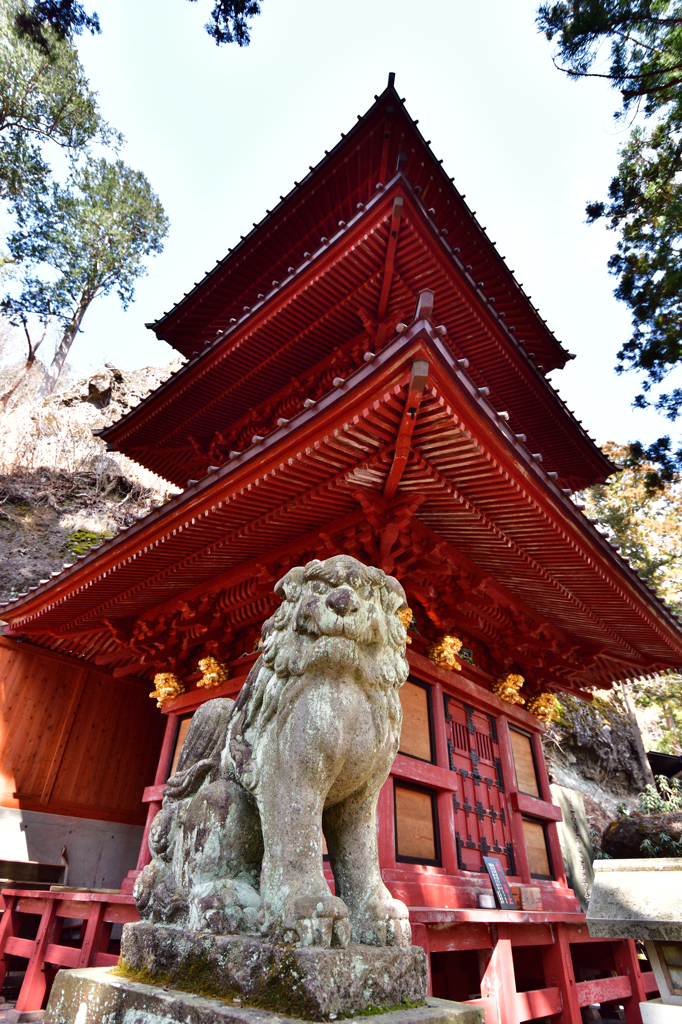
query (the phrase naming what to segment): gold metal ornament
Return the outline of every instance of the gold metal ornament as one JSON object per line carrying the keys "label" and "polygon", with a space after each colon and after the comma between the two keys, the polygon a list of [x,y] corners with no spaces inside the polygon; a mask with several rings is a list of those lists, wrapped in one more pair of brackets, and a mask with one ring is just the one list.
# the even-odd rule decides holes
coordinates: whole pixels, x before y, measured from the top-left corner
{"label": "gold metal ornament", "polygon": [[554,694],[546,692],[535,695],[529,699],[526,706],[527,710],[542,722],[546,724],[552,720],[559,705],[559,700]]}
{"label": "gold metal ornament", "polygon": [[149,697],[157,700],[157,708],[161,708],[166,704],[185,692],[185,686],[177,676],[169,672],[160,672],[155,675],[154,680],[155,690],[149,694]]}
{"label": "gold metal ornament", "polygon": [[202,677],[197,683],[197,687],[210,689],[222,685],[229,677],[229,671],[227,667],[224,663],[220,662],[213,656],[209,655],[199,661],[198,668],[202,673]]}
{"label": "gold metal ornament", "polygon": [[[398,612],[398,617],[406,630],[410,627],[414,618],[414,611],[408,607]],[[406,639],[406,643],[411,645],[412,641],[411,638],[407,635]]]}
{"label": "gold metal ornament", "polygon": [[435,664],[441,667],[461,671],[461,665],[456,656],[463,645],[463,641],[456,637],[451,635],[444,635],[440,640],[430,645],[425,652],[427,657]]}
{"label": "gold metal ornament", "polygon": [[522,675],[513,673],[508,673],[497,679],[492,685],[492,691],[505,702],[509,704],[526,704],[525,700],[518,692],[526,681]]}

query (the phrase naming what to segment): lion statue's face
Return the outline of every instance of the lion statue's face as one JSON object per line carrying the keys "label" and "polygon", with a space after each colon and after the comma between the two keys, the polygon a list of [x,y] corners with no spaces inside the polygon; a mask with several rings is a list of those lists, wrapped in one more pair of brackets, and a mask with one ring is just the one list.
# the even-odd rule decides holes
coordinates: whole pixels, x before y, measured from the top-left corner
{"label": "lion statue's face", "polygon": [[[366,566],[351,556],[337,555],[323,561],[313,560],[305,566],[292,569],[276,585],[275,592],[284,602],[264,629],[266,664],[269,660],[268,653],[278,651],[273,664],[276,672],[298,675],[321,658],[347,667],[377,655],[394,667],[388,673],[392,681],[401,684],[407,676],[407,663],[404,656],[406,631],[397,614],[408,606],[402,586],[393,578],[376,568]],[[292,646],[282,644],[283,633],[296,638]]]}

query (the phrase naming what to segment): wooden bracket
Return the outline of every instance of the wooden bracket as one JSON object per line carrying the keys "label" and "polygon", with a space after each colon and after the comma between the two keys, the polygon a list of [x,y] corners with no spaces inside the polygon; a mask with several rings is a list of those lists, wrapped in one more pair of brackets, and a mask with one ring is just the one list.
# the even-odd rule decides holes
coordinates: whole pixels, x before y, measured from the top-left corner
{"label": "wooden bracket", "polygon": [[411,369],[411,378],[402,418],[396,441],[393,462],[384,489],[383,496],[386,500],[390,500],[394,497],[406,466],[411,446],[411,440],[419,409],[428,376],[429,364],[427,360],[414,360]]}

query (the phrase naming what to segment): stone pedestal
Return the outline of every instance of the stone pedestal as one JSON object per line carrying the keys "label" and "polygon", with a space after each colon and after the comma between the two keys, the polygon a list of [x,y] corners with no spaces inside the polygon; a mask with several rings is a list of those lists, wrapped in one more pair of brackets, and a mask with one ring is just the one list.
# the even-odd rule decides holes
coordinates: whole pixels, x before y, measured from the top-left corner
{"label": "stone pedestal", "polygon": [[[164,1024],[298,1024],[288,1015],[238,1005],[233,1001],[215,999],[158,986],[140,983],[115,975],[112,968],[91,968],[58,972],[53,986],[45,1017],[45,1024]],[[381,1024],[483,1024],[483,1012],[480,1008],[428,997],[423,1006],[386,1012],[380,1016]],[[365,1024],[365,1018],[352,1018],[346,1024]],[[331,1013],[326,1020],[335,1020]]]}
{"label": "stone pedestal", "polygon": [[586,918],[589,933],[592,937],[629,938],[656,941],[682,941],[682,858],[653,858],[649,859],[597,860],[593,863],[595,878]]}
{"label": "stone pedestal", "polygon": [[665,1002],[660,998],[655,998],[639,1004],[643,1024],[682,1024],[682,1006],[674,1005]]}
{"label": "stone pedestal", "polygon": [[645,859],[594,861],[595,879],[586,919],[591,937],[627,938],[644,940],[649,961],[655,976],[660,998],[639,1003],[644,1024],[682,1024],[682,858],[653,858]]}
{"label": "stone pedestal", "polygon": [[347,949],[284,946],[265,942],[255,935],[217,935],[140,922],[124,926],[121,948],[121,968],[131,980],[164,984],[187,991],[222,998],[239,998],[246,1003],[290,1016],[312,1020],[361,1013],[371,1007],[385,1009],[423,1001],[426,992],[427,970],[423,948],[352,946]]}

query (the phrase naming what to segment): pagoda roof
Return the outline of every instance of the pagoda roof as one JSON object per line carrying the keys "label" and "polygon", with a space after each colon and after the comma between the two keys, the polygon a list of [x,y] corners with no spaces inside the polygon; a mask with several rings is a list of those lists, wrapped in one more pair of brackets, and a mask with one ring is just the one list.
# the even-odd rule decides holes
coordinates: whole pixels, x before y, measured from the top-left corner
{"label": "pagoda roof", "polygon": [[[110,445],[181,487],[227,457],[230,450],[244,450],[254,437],[270,433],[277,421],[301,409],[305,400],[319,398],[335,378],[356,370],[366,352],[379,349],[414,304],[418,293],[425,285],[436,290],[436,318],[447,330],[448,345],[457,358],[468,360],[468,371],[478,387],[487,389],[498,409],[508,412],[515,432],[524,435],[531,452],[543,454],[548,470],[557,473],[563,485],[576,489],[605,479],[615,469],[558,396],[531,346],[548,354],[545,328],[529,342],[516,308],[496,289],[498,300],[475,268],[427,203],[424,195],[402,167],[364,202],[358,203],[326,236],[318,237],[299,265],[285,269],[281,282],[273,278],[267,293],[257,293],[253,305],[238,311],[233,324],[202,346],[189,362],[128,414],[99,433]],[[503,263],[494,255],[508,279],[509,295],[519,290]],[[444,209],[457,204],[444,199]]]}
{"label": "pagoda roof", "polygon": [[291,190],[266,216],[175,305],[148,328],[188,357],[227,328],[231,318],[240,318],[246,304],[252,308],[273,289],[273,280],[284,281],[290,268],[302,264],[305,252],[318,250],[320,237],[336,234],[340,220],[347,222],[356,214],[357,203],[367,203],[378,189],[391,178],[398,163],[431,212],[442,233],[449,234],[452,246],[457,246],[463,265],[470,266],[473,278],[481,282],[486,294],[508,318],[546,372],[562,366],[573,357],[554,336],[475,216],[421,133],[397,92],[392,73],[387,88],[353,127]]}
{"label": "pagoda roof", "polygon": [[250,623],[260,623],[275,608],[274,581],[292,565],[343,550],[394,573],[404,584],[410,601],[435,631],[461,628],[484,643],[499,667],[517,664],[536,686],[574,692],[675,667],[682,662],[681,624],[585,516],[462,367],[434,322],[426,291],[413,323],[347,377],[287,422],[130,528],[2,610],[10,635],[108,667],[117,675],[150,675],[168,664],[184,670],[202,656],[206,644]]}

